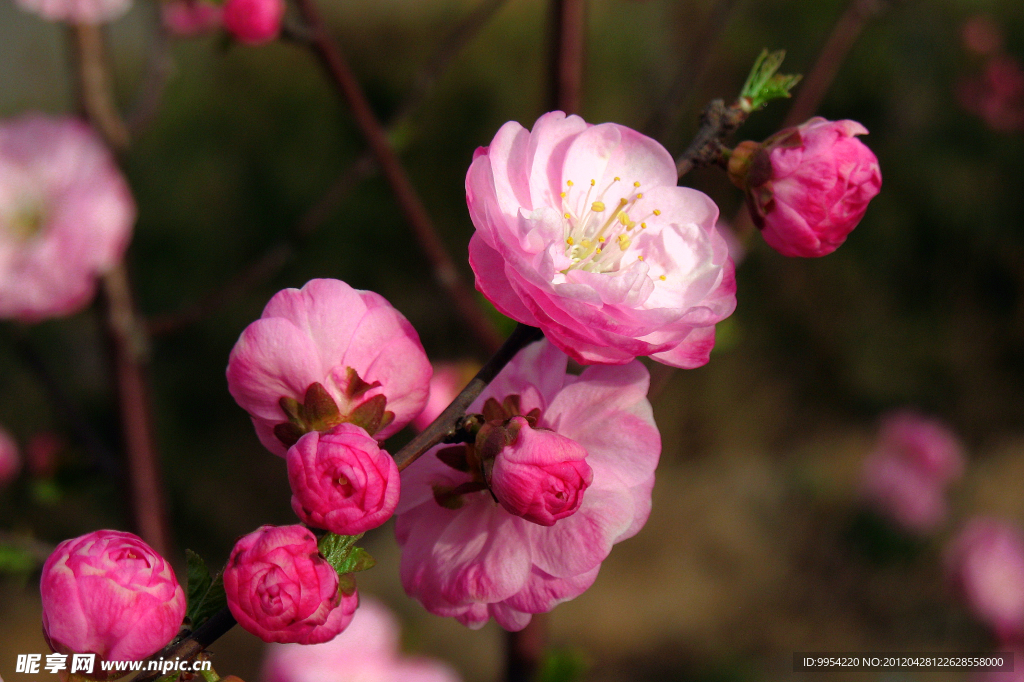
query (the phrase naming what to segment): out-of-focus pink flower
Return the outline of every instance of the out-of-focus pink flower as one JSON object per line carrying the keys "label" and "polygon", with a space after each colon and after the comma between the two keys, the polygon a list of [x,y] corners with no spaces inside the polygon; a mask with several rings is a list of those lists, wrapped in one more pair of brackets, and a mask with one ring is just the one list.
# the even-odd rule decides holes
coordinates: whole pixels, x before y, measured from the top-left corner
{"label": "out-of-focus pink flower", "polygon": [[88,126],[74,119],[29,115],[0,124],[0,317],[31,321],[71,313],[85,306],[93,297],[97,277],[119,261],[128,243],[135,218],[135,206],[128,186],[107,149]]}
{"label": "out-of-focus pink flower", "polygon": [[480,368],[479,364],[467,361],[459,363],[440,362],[433,365],[433,374],[430,381],[429,390],[429,397],[425,407],[412,421],[412,427],[418,431],[422,431],[442,413],[469,382]]}
{"label": "out-of-focus pink flower", "polygon": [[43,632],[52,650],[61,653],[96,653],[101,660],[119,661],[143,659],[161,649],[178,633],[186,612],[186,598],[169,564],[136,535],[120,531],[100,530],[60,543],[44,564],[40,584]]}
{"label": "out-of-focus pink flower", "polygon": [[997,636],[1004,642],[1019,638],[1024,632],[1024,534],[1015,526],[996,518],[977,517],[969,521],[947,549],[946,556],[947,571],[954,585],[976,617],[992,628]]}
{"label": "out-of-focus pink flower", "polygon": [[332,682],[343,679],[364,682],[458,682],[459,677],[450,667],[436,660],[401,656],[399,652],[399,625],[394,615],[382,604],[371,598],[364,598],[349,627],[340,635],[328,643],[309,646],[290,644],[273,644],[268,647],[261,676],[262,682]]}
{"label": "out-of-focus pink flower", "polygon": [[856,137],[868,132],[861,124],[850,120],[832,122],[816,116],[799,126],[781,131],[761,144],[750,142],[740,143],[729,161],[729,176],[746,194],[751,216],[769,245],[783,255],[794,257],[819,257],[831,253],[843,243],[862,218],[870,201],[881,189],[881,175],[877,157]]}
{"label": "out-of-focus pink flower", "polygon": [[358,604],[358,593],[349,595],[339,591],[339,578],[334,569],[318,552],[316,537],[307,528],[297,525],[278,527],[266,525],[238,540],[222,574],[229,610],[243,628],[267,642],[317,644],[331,640],[349,624]]}
{"label": "out-of-focus pink flower", "polygon": [[513,441],[502,449],[495,458],[489,481],[490,487],[501,505],[510,513],[537,524],[548,526],[575,513],[583,502],[584,492],[592,482],[593,473],[586,461],[587,451],[573,440],[547,429],[532,429],[524,416],[511,417],[509,429]]}
{"label": "out-of-focus pink flower", "polygon": [[349,424],[341,424],[325,434],[314,432],[307,434],[288,450],[286,457],[289,479],[293,493],[292,508],[305,524],[341,535],[354,535],[382,525],[393,514],[400,495],[400,477],[394,458],[378,447],[378,443],[360,427]]}
{"label": "out-of-focus pink flower", "polygon": [[968,111],[977,115],[994,131],[1006,133],[1024,130],[1024,69],[1019,60],[1009,55],[997,54],[988,60],[980,77],[970,78],[960,81],[958,88],[958,94],[961,105]]}
{"label": "out-of-focus pink flower", "polygon": [[224,3],[223,14],[223,22],[226,29],[239,41],[251,45],[263,44],[277,39],[285,12],[285,3],[281,0],[228,0]]}
{"label": "out-of-focus pink flower", "polygon": [[892,412],[883,419],[877,443],[873,451],[865,460],[861,481],[861,494],[867,504],[908,531],[924,534],[934,531],[944,521],[947,511],[946,494],[948,485],[962,476],[964,466],[962,445],[949,428],[937,420],[906,410]]}
{"label": "out-of-focus pink flower", "polygon": [[5,485],[14,479],[20,470],[21,466],[21,459],[17,443],[11,435],[4,429],[0,426],[0,485]]}
{"label": "out-of-focus pink flower", "polygon": [[891,519],[904,529],[917,534],[926,534],[936,530],[944,520],[948,511],[944,486],[925,474],[921,468],[904,459],[875,453],[865,461],[861,482],[861,493],[865,502],[883,516]]}
{"label": "out-of-focus pink flower", "polygon": [[514,121],[504,124],[488,147],[477,149],[466,179],[467,203],[476,230],[468,250],[478,289],[505,315],[543,330],[552,343],[583,364],[624,364],[643,354],[669,365],[690,368],[706,364],[714,341],[714,325],[735,310],[734,267],[725,241],[715,228],[719,208],[702,192],[679,186],[673,157],[656,141],[618,124],[589,125],[582,118],[553,111],[540,117],[530,132]]}
{"label": "out-of-focus pink flower", "polygon": [[427,400],[431,368],[414,328],[382,297],[372,292],[355,290],[339,280],[319,279],[308,282],[302,289],[284,289],[269,301],[260,319],[247,326],[231,353],[227,370],[229,392],[250,415],[262,444],[281,457],[304,433],[313,430],[326,431],[344,421],[363,421],[367,415],[383,419],[376,428],[366,428],[379,441],[395,433],[420,412]]}
{"label": "out-of-focus pink flower", "polygon": [[220,5],[204,0],[172,0],[161,4],[162,18],[165,27],[172,33],[179,36],[188,37],[198,35],[215,29],[221,26],[223,21],[223,9]]}
{"label": "out-of-focus pink flower", "polygon": [[882,421],[876,450],[885,456],[902,459],[913,465],[926,477],[940,484],[948,484],[962,477],[964,469],[963,446],[955,434],[941,421],[907,410],[900,410],[887,415]]}
{"label": "out-of-focus pink flower", "polygon": [[533,614],[550,611],[556,604],[579,596],[594,582],[601,564],[615,543],[637,534],[649,515],[655,467],[660,453],[660,438],[646,394],[649,382],[648,371],[637,361],[621,366],[590,366],[578,377],[566,374],[567,356],[545,340],[522,349],[469,408],[478,413],[490,398],[504,404],[513,404],[536,419],[536,425],[573,440],[585,449],[593,478],[576,513],[546,527],[511,514],[492,498],[490,492],[441,445],[420,458],[403,473],[403,492],[397,512],[396,534],[402,549],[401,576],[404,589],[434,614],[453,617],[476,629],[492,617],[507,630],[523,629]]}
{"label": "out-of-focus pink flower", "polygon": [[1001,52],[1003,45],[1003,33],[999,26],[988,15],[976,15],[966,20],[961,29],[962,43],[966,49],[979,55],[988,56]]}
{"label": "out-of-focus pink flower", "polygon": [[118,18],[128,11],[131,5],[131,0],[16,0],[17,4],[23,9],[41,16],[47,20],[79,23],[96,24],[108,22]]}

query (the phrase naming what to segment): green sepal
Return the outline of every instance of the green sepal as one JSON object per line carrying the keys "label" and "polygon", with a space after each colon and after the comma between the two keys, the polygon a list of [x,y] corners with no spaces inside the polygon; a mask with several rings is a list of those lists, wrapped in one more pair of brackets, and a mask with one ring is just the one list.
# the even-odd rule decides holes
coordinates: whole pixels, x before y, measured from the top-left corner
{"label": "green sepal", "polygon": [[778,74],[777,72],[785,56],[785,50],[770,51],[765,49],[758,57],[741,91],[739,99],[739,106],[747,113],[760,109],[771,100],[790,97],[789,91],[799,82],[802,76],[798,74]]}
{"label": "green sepal", "polygon": [[190,550],[186,550],[187,566],[187,603],[186,620],[190,623],[189,627],[194,630],[227,605],[226,595],[223,586],[222,573],[212,576],[202,557]]}
{"label": "green sepal", "polygon": [[348,380],[345,392],[350,399],[354,399],[361,396],[371,389],[381,386],[379,380],[372,383],[368,383],[359,376],[355,369],[348,367],[346,371]]}
{"label": "green sepal", "polygon": [[348,596],[352,596],[356,591],[357,587],[355,577],[351,574],[345,574],[343,575],[339,575],[339,593]]}
{"label": "green sepal", "polygon": [[[383,394],[379,394],[362,403],[353,410],[348,417],[347,421],[366,430],[368,434],[373,435],[379,430],[384,422],[385,414],[386,398]],[[390,418],[393,419],[393,413]]]}
{"label": "green sepal", "polygon": [[315,382],[307,388],[303,409],[303,420],[314,430],[327,430],[342,422],[342,417],[337,404],[321,383]]}
{"label": "green sepal", "polygon": [[353,535],[340,535],[328,532],[319,539],[318,546],[320,553],[336,571],[341,576],[370,569],[375,565],[375,559],[364,549],[354,545],[361,538],[363,534]]}

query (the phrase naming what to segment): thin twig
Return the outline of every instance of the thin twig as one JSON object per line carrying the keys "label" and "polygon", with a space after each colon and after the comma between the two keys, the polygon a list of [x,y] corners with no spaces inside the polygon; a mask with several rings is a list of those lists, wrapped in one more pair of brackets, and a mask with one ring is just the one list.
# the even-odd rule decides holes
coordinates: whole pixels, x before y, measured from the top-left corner
{"label": "thin twig", "polygon": [[298,0],[299,9],[311,32],[311,46],[346,101],[402,211],[430,264],[434,278],[453,300],[463,320],[484,348],[490,350],[499,346],[500,338],[461,276],[435,229],[432,221],[390,142],[387,133],[371,109],[364,93],[340,48],[328,31],[315,0]]}
{"label": "thin twig", "polygon": [[694,168],[711,165],[720,161],[722,152],[722,141],[738,129],[749,115],[736,104],[726,106],[720,98],[709,103],[702,114],[700,128],[688,147],[677,159],[677,171],[678,177],[684,176]]}
{"label": "thin twig", "polygon": [[401,471],[429,449],[455,433],[459,419],[464,416],[468,407],[480,394],[483,390],[515,355],[520,350],[530,343],[543,337],[540,330],[520,323],[491,359],[483,366],[475,376],[446,409],[426,428],[395,454],[394,458]]}
{"label": "thin twig", "polygon": [[691,43],[673,84],[661,104],[643,128],[646,134],[669,145],[665,139],[692,95],[696,84],[700,82],[710,63],[716,46],[724,32],[739,0],[717,0],[700,29],[691,35]]}
{"label": "thin twig", "polygon": [[129,142],[129,133],[115,106],[106,60],[102,30],[99,25],[82,23],[71,26],[72,41],[76,60],[82,106],[89,120],[116,153],[120,153],[127,149]]}
{"label": "thin twig", "polygon": [[[187,661],[194,658],[237,624],[229,609],[225,606],[196,630],[179,641],[173,643],[149,657],[146,661],[167,660],[174,660]],[[149,682],[162,676],[162,672],[142,672],[132,678],[131,682]]]}
{"label": "thin twig", "polygon": [[579,112],[581,103],[586,23],[586,0],[551,0],[551,37],[549,81],[551,109],[560,110],[568,114]]}
{"label": "thin twig", "polygon": [[[378,168],[372,151],[367,151],[345,169],[324,195],[312,206],[296,224],[290,236],[274,244],[252,263],[219,289],[178,311],[152,317],[148,324],[150,334],[156,336],[173,333],[209,317],[221,308],[272,277],[296,256],[303,242],[330,217],[331,213],[346,199],[359,182],[371,176]],[[389,139],[395,131],[407,126],[413,114],[451,63],[508,0],[484,0],[443,39],[431,59],[423,67],[415,80],[412,88],[398,107],[387,128]]]}
{"label": "thin twig", "polygon": [[[123,261],[100,278],[105,311],[104,321],[113,356],[113,371],[120,405],[121,423],[128,464],[128,478],[135,524],[140,536],[159,554],[167,555],[171,546],[158,455],[155,447],[147,372],[148,358],[148,338],[136,312],[126,267]],[[114,151],[124,153],[130,143],[127,130],[114,104],[110,79],[104,54],[103,34],[96,25],[79,24],[72,27],[76,51],[80,94],[84,110],[90,121]]]}

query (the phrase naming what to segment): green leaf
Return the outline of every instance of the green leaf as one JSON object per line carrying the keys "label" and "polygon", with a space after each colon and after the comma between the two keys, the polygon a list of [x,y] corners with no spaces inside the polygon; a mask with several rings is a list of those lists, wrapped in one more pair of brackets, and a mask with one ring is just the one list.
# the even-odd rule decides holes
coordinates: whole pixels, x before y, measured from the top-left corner
{"label": "green leaf", "polygon": [[[337,570],[348,558],[354,547],[356,542],[361,538],[363,534],[353,535],[340,535],[328,532],[318,540],[318,548],[321,555]],[[349,571],[339,571],[340,574]]]}
{"label": "green leaf", "polygon": [[186,618],[191,622],[191,628],[194,630],[227,605],[226,596],[224,591],[222,577],[220,573],[213,577],[202,558],[192,550],[186,550],[187,564],[187,605]]}
{"label": "green leaf", "polygon": [[765,48],[758,57],[741,91],[739,101],[740,107],[748,113],[760,109],[770,101],[774,99],[790,97],[789,91],[802,79],[801,75],[776,74],[785,56],[785,50],[770,52]]}

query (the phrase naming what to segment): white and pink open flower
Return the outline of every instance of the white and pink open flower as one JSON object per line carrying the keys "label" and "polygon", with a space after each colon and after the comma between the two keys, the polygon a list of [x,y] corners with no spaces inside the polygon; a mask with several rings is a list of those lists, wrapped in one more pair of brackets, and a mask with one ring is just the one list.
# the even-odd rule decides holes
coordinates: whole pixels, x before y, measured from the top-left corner
{"label": "white and pink open flower", "polygon": [[272,452],[281,456],[305,434],[313,431],[326,432],[342,423],[356,423],[380,441],[395,433],[416,416],[426,403],[432,369],[413,326],[379,294],[357,290],[338,280],[316,278],[300,289],[286,289],[277,293],[266,306],[261,317],[244,330],[231,353],[227,370],[228,389],[239,405],[249,413],[261,442]]}
{"label": "white and pink open flower", "polygon": [[13,318],[29,322],[72,313],[84,307],[94,296],[97,278],[121,259],[128,244],[137,212],[129,187],[106,147],[88,125],[70,117],[56,118],[35,114],[0,123],[0,318]]}
{"label": "white and pink open flower", "polygon": [[478,149],[465,181],[469,211],[476,229],[468,250],[478,289],[504,314],[520,322],[541,328],[554,345],[583,364],[624,364],[643,354],[676,367],[692,368],[705,364],[714,343],[714,325],[732,313],[736,305],[734,268],[725,239],[714,228],[719,208],[703,193],[677,185],[676,167],[671,156],[658,142],[613,122],[592,126],[579,117],[552,111],[539,118],[531,131],[512,121],[501,127],[490,146]]}
{"label": "white and pink open flower", "polygon": [[[516,511],[545,516],[534,521],[509,512],[447,446],[438,446],[416,461],[403,474],[403,493],[397,511],[396,537],[402,546],[401,577],[405,590],[434,614],[453,617],[476,629],[492,617],[506,630],[522,630],[532,617],[583,593],[595,580],[601,564],[616,543],[635,535],[647,521],[661,442],[647,397],[649,372],[637,360],[621,366],[590,366],[580,376],[566,375],[568,357],[551,344],[542,340],[522,350],[471,405],[469,412],[486,412],[489,399],[524,415],[539,429],[545,429],[579,445],[555,448],[550,460],[562,460],[575,476],[563,476],[551,484],[565,495],[564,516],[544,502],[544,494],[505,501]],[[536,492],[539,475],[525,476],[524,492]],[[539,444],[527,438],[523,448],[533,451]]]}

